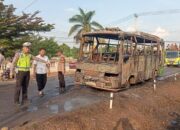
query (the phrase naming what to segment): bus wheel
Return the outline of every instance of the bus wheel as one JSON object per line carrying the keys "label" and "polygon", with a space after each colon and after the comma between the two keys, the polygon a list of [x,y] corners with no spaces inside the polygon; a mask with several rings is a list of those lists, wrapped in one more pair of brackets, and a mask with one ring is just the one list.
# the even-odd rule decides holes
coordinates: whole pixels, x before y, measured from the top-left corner
{"label": "bus wheel", "polygon": [[135,78],[134,76],[130,76],[128,81],[129,83],[129,85],[135,84],[136,83]]}

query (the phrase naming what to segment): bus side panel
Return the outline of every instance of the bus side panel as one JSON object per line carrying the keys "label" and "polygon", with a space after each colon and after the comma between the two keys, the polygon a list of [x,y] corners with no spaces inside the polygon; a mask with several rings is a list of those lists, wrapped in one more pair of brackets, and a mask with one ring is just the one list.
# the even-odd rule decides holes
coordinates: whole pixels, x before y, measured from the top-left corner
{"label": "bus side panel", "polygon": [[138,70],[139,66],[138,68],[139,64],[139,56],[137,55],[135,56],[134,57],[134,68],[132,68],[133,70],[133,74],[135,77],[135,81],[137,84],[138,80]]}
{"label": "bus side panel", "polygon": [[145,61],[146,59],[145,69],[146,67],[145,72],[145,80],[147,80],[151,78],[152,76],[152,70],[151,57],[150,55],[147,55]]}
{"label": "bus side panel", "polygon": [[131,64],[130,62],[132,61],[129,60],[125,63],[123,63],[123,65],[122,69],[123,67],[122,72],[122,83],[123,85],[127,84],[130,76],[130,70],[131,66],[130,68]]}
{"label": "bus side panel", "polygon": [[[160,56],[156,55],[155,57],[156,59],[156,63],[155,70],[158,72],[160,63]],[[157,76],[157,75],[156,74],[156,76]],[[157,73],[157,74],[158,74],[158,73]]]}
{"label": "bus side panel", "polygon": [[[152,58],[153,58],[152,63],[152,75],[151,73],[152,76],[150,77],[157,76],[157,72],[159,63],[159,60],[158,55],[153,55]],[[155,74],[155,75],[154,76],[154,74]]]}
{"label": "bus side panel", "polygon": [[140,81],[143,81],[144,80],[144,76],[145,62],[145,57],[143,56],[139,56],[138,62],[139,60],[138,65],[138,79],[136,80]]}

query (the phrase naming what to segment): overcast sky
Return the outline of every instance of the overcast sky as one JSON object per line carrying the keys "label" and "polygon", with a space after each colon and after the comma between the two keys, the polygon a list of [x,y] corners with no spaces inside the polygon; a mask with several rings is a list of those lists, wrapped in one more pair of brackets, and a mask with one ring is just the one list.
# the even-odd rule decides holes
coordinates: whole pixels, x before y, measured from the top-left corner
{"label": "overcast sky", "polygon": [[[95,10],[96,12],[94,19],[100,23],[104,26],[117,26],[122,29],[126,31],[130,31],[134,30],[135,23],[133,18],[125,22],[121,22],[118,20],[131,14],[137,13],[156,11],[168,10],[175,9],[180,9],[180,0],[5,0],[5,4],[13,4],[17,8],[16,13],[20,14],[23,11],[29,13],[39,10],[42,13],[38,14],[48,23],[54,23],[56,29],[49,33],[44,34],[42,35],[60,37],[66,37],[64,38],[56,38],[60,42],[73,41],[68,38],[67,34],[71,26],[72,25],[68,23],[68,19],[78,12],[78,8],[80,7],[87,11],[91,10]],[[165,14],[155,15],[139,16],[137,20],[137,27],[139,31],[144,31],[158,35],[166,40],[176,40],[180,41],[180,13],[175,13],[173,14]],[[71,44],[73,43],[68,43]]]}

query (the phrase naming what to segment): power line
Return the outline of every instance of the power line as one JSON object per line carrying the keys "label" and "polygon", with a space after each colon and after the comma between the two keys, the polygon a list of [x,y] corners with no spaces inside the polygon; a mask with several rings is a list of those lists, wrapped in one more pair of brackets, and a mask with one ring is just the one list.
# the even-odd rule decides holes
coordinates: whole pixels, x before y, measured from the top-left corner
{"label": "power line", "polygon": [[171,9],[169,10],[165,10],[157,11],[147,12],[135,13],[127,16],[123,18],[121,18],[117,20],[110,23],[110,24],[114,24],[126,22],[134,18],[137,18],[141,16],[157,15],[174,14],[180,13],[180,9]]}
{"label": "power line", "polygon": [[26,10],[38,1],[39,0],[33,0],[32,2],[27,5],[23,10],[22,8],[22,12]]}
{"label": "power line", "polygon": [[55,36],[49,35],[50,36],[41,35],[39,36],[46,37],[52,38],[51,37],[53,38],[64,39],[74,40],[74,38],[66,37]]}
{"label": "power line", "polygon": [[173,40],[165,40],[165,42],[170,43],[179,43],[180,45],[180,40],[175,41]]}

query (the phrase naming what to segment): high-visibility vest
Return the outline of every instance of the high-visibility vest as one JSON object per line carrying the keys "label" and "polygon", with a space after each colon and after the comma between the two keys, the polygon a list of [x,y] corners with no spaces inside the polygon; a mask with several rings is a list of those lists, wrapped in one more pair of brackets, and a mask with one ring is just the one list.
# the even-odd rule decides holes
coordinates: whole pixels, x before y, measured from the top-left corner
{"label": "high-visibility vest", "polygon": [[31,54],[27,54],[21,53],[18,59],[17,64],[18,71],[30,71],[31,64],[31,60],[32,56]]}

